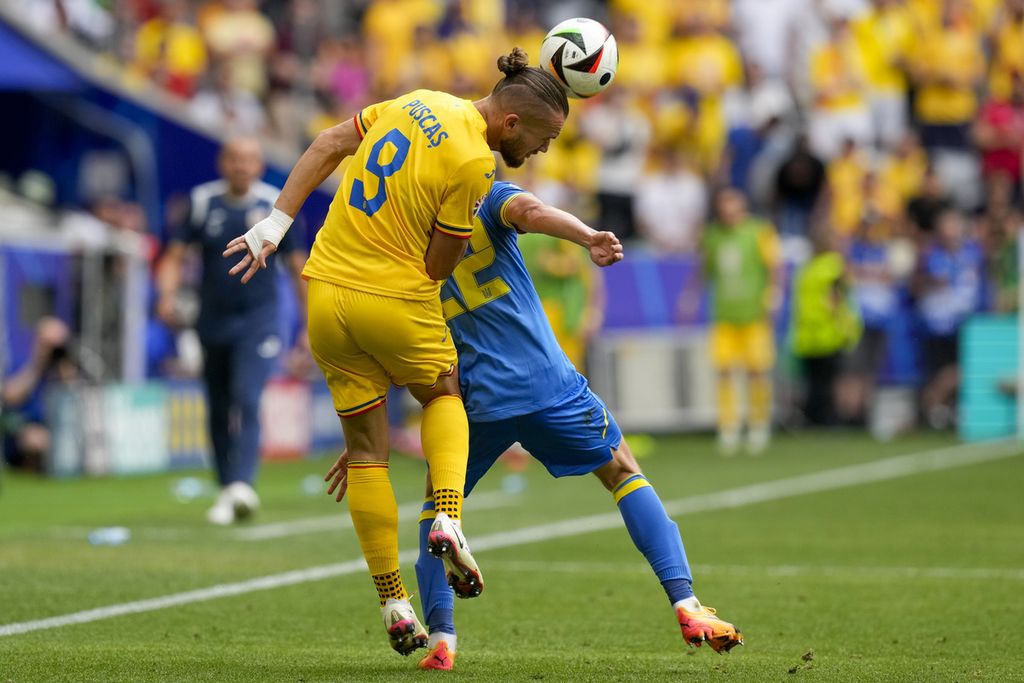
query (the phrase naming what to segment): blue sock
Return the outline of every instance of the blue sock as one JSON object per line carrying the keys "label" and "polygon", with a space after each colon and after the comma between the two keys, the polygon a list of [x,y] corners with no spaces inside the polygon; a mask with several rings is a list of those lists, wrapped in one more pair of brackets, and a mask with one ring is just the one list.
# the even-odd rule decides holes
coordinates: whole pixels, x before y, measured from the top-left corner
{"label": "blue sock", "polygon": [[423,511],[432,513],[421,517],[419,524],[419,556],[415,566],[422,610],[430,633],[440,632],[456,634],[453,614],[454,602],[454,593],[447,583],[442,562],[427,551],[428,536],[433,519],[434,502],[428,499],[423,506]]}
{"label": "blue sock", "polygon": [[643,475],[638,474],[631,477],[617,486],[613,494],[628,531],[635,545],[646,558],[662,584],[671,604],[693,596],[692,577],[677,524],[668,516],[658,495]]}

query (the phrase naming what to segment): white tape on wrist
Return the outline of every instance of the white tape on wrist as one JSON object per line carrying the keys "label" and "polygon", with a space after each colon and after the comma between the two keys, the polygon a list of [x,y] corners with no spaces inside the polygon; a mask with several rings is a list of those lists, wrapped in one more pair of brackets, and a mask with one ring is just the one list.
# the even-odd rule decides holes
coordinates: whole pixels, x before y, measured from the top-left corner
{"label": "white tape on wrist", "polygon": [[245,235],[245,241],[250,252],[253,256],[258,258],[262,251],[264,241],[271,242],[276,248],[292,224],[293,218],[275,207],[269,216],[255,224]]}

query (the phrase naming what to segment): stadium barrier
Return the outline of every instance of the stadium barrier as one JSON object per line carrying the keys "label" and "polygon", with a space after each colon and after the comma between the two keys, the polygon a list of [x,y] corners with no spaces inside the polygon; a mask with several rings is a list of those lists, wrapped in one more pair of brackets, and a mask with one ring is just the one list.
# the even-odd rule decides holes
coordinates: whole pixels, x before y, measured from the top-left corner
{"label": "stadium barrier", "polygon": [[621,428],[627,431],[676,432],[710,428],[715,424],[716,413],[714,372],[708,361],[708,335],[705,327],[692,327],[683,329],[643,330],[612,332],[601,335],[591,346],[590,363],[590,382],[612,411]]}
{"label": "stadium barrier", "polygon": [[[47,474],[58,477],[147,474],[205,466],[210,457],[206,420],[206,399],[200,384],[195,381],[155,381],[137,384],[79,385],[56,385],[48,391],[46,406],[52,432],[52,449],[46,464]],[[261,405],[261,457],[272,460],[293,459],[343,447],[341,432],[326,385],[281,378],[272,380],[266,388]]]}

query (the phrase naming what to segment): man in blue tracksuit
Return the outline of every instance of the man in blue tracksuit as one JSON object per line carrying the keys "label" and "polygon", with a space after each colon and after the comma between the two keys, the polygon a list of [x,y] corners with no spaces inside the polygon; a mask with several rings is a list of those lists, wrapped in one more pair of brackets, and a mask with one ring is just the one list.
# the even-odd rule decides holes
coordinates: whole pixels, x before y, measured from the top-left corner
{"label": "man in blue tracksuit", "polygon": [[[258,140],[240,137],[225,144],[218,161],[221,178],[192,188],[187,215],[174,229],[157,273],[159,317],[169,324],[180,325],[176,300],[190,246],[197,248],[201,255],[200,312],[196,327],[204,352],[203,379],[207,389],[209,426],[218,481],[223,491],[207,515],[210,523],[226,525],[250,514],[260,503],[253,486],[259,460],[259,408],[262,391],[273,370],[282,348],[277,316],[278,296],[276,264],[283,264],[290,271],[303,320],[305,313],[305,286],[300,276],[306,253],[297,243],[299,233],[291,230],[278,248],[280,256],[245,285],[227,273],[232,264],[221,256],[227,243],[270,213],[280,189],[259,181],[265,169]],[[304,321],[296,345],[306,344]]]}

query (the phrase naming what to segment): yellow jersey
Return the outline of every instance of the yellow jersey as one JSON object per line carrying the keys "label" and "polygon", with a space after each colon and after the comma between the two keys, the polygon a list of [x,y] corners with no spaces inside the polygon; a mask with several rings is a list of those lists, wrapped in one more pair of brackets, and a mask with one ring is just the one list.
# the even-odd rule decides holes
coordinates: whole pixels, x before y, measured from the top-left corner
{"label": "yellow jersey", "polygon": [[[916,39],[917,50],[914,56],[919,70],[932,78],[918,87],[915,100],[915,112],[920,122],[927,125],[956,125],[969,123],[976,113],[978,101],[975,89],[984,72],[985,64],[981,36],[968,25],[946,29],[940,29],[924,34]],[[938,81],[939,76],[944,77],[947,82]]]}
{"label": "yellow jersey", "polygon": [[874,9],[853,23],[853,31],[865,68],[865,76],[868,84],[876,90],[888,93],[905,93],[909,87],[902,63],[909,56],[915,36],[915,24],[910,11],[904,6],[896,5],[885,9]]}
{"label": "yellow jersey", "polygon": [[495,159],[486,141],[486,122],[471,101],[438,91],[418,90],[389,101],[371,105],[353,117],[362,141],[350,161],[303,272],[304,277],[334,283],[348,288],[408,300],[426,300],[437,297],[442,283],[427,276],[424,258],[434,229],[460,239],[472,236],[475,215],[491,187],[495,173]]}

